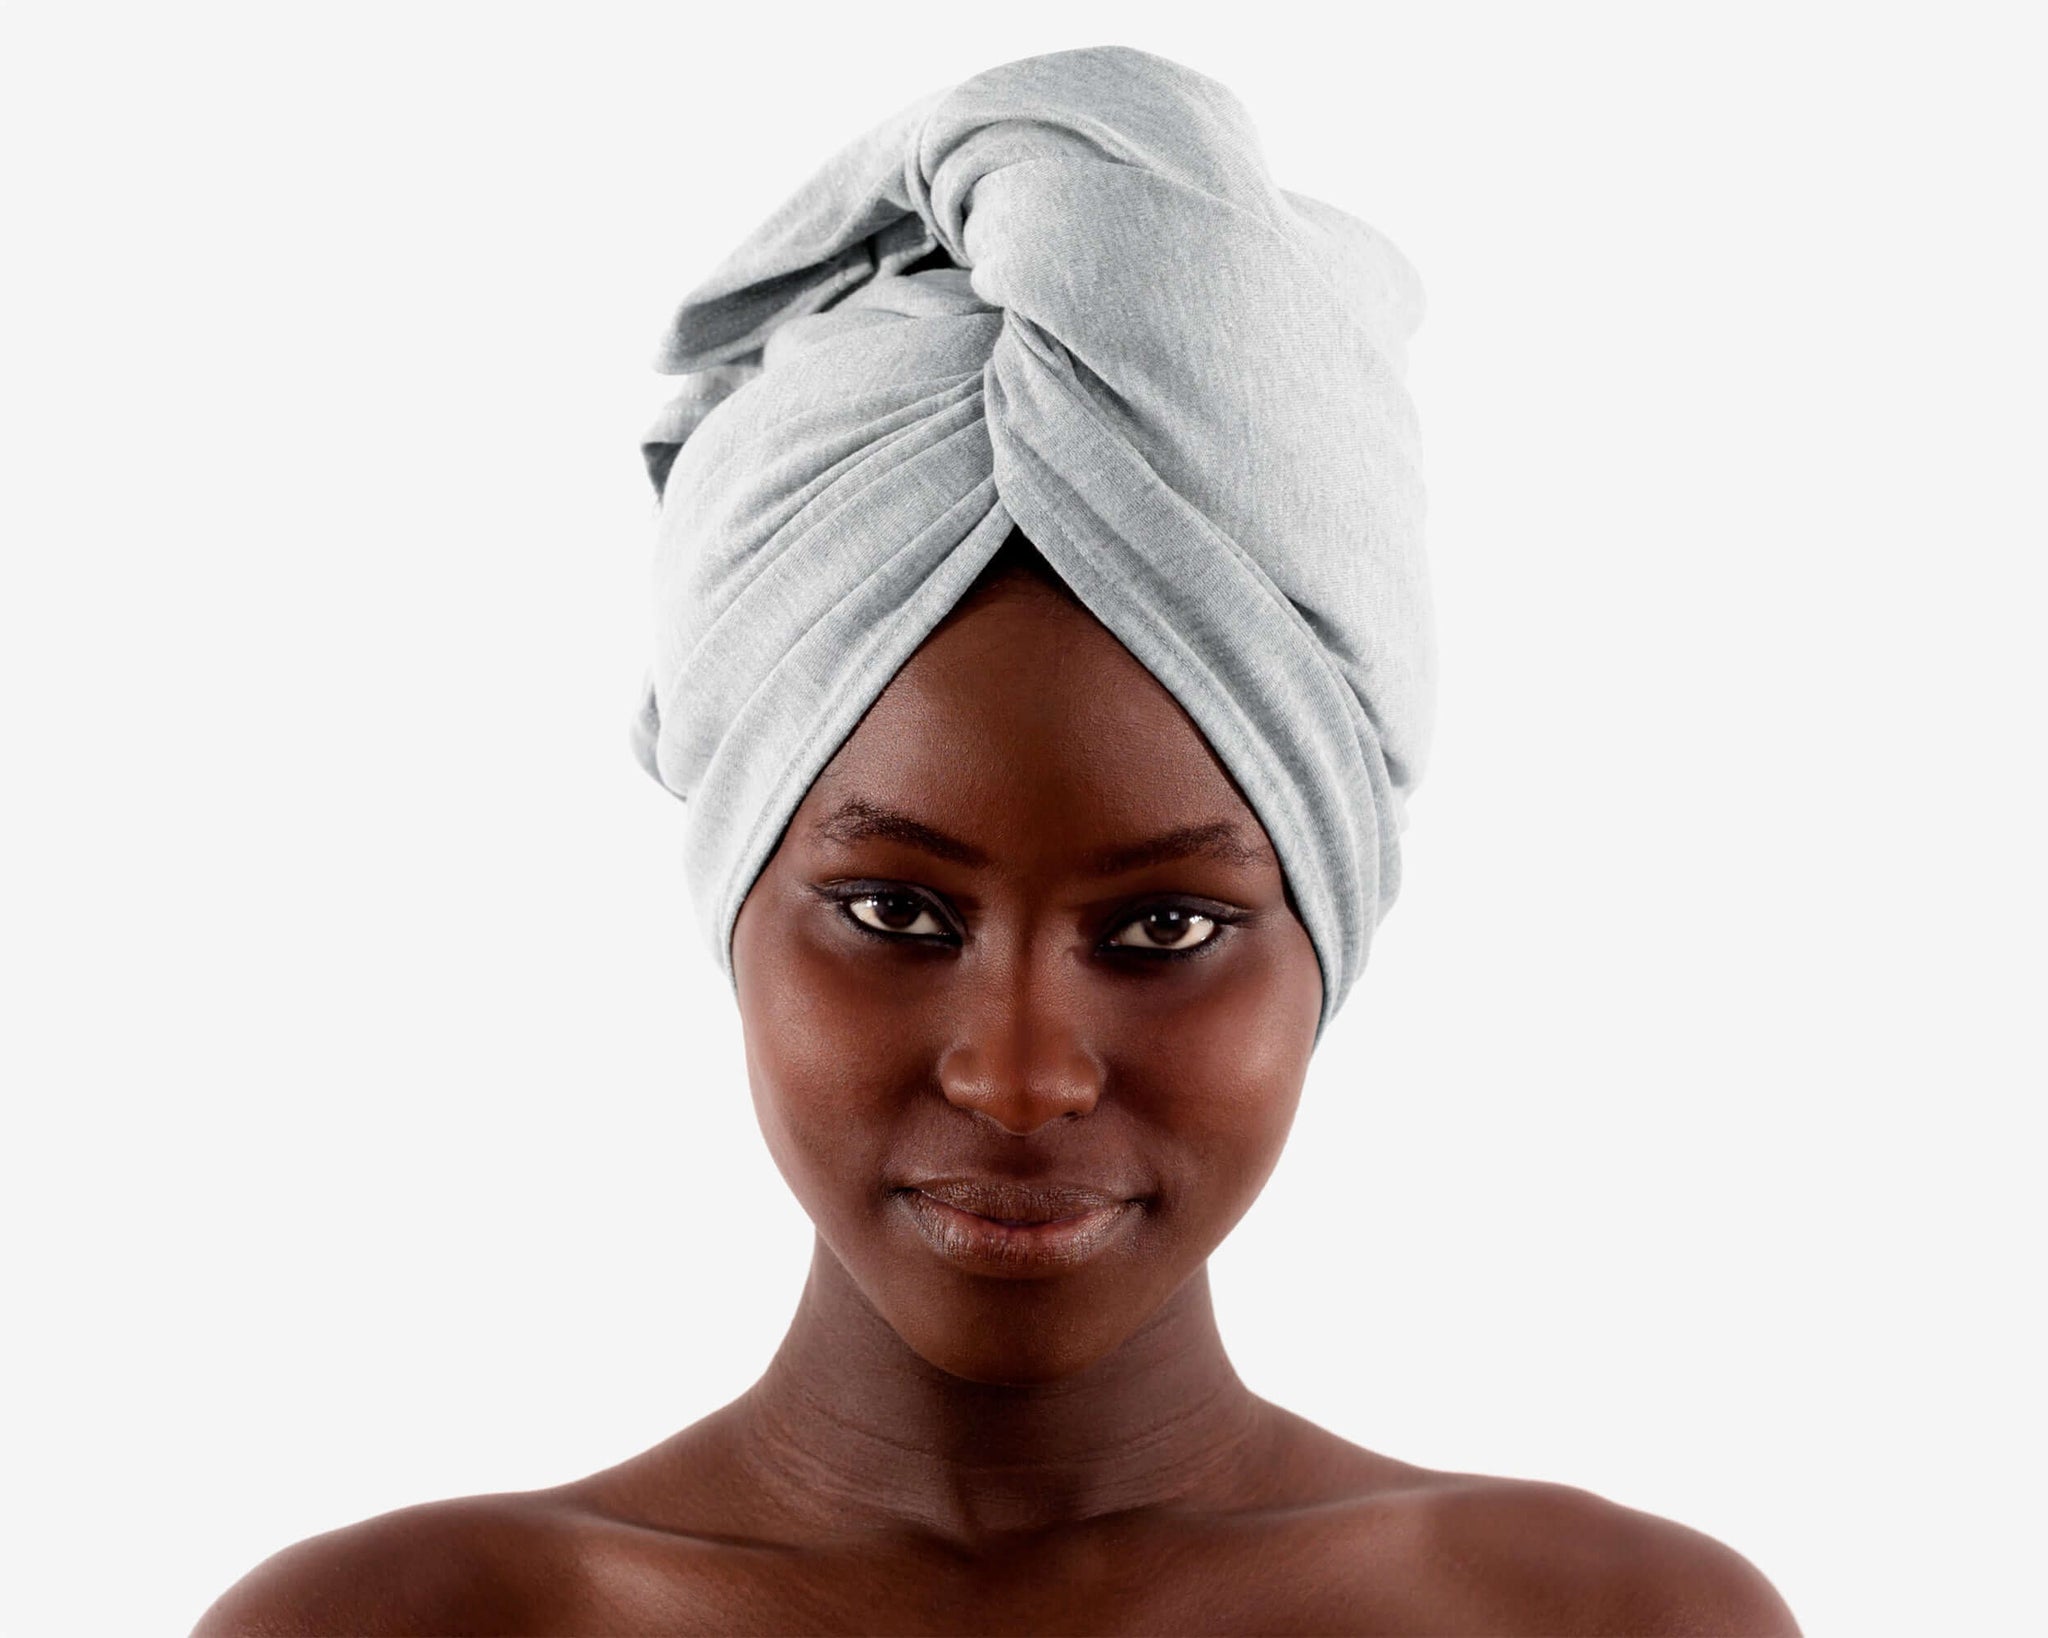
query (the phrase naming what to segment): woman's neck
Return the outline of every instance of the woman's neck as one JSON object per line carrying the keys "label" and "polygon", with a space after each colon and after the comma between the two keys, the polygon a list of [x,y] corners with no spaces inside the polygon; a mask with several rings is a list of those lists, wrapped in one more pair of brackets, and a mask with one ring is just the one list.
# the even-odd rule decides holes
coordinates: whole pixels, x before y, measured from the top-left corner
{"label": "woman's neck", "polygon": [[966,1546],[1140,1509],[1228,1507],[1250,1490],[1276,1430],[1269,1405],[1248,1390],[1231,1366],[1216,1327],[1205,1264],[1159,1312],[1111,1354],[1071,1377],[1043,1384],[997,1385],[972,1382],[939,1370],[917,1355],[873,1308],[833,1254],[820,1241],[794,1321],[761,1380],[735,1406],[741,1457],[749,1477],[800,1516],[834,1531],[896,1528],[937,1535]]}

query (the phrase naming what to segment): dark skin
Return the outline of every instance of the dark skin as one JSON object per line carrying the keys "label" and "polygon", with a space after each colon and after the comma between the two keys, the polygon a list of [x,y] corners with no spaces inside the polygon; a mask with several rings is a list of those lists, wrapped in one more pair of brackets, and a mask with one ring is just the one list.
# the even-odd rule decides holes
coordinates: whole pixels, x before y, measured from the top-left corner
{"label": "dark skin", "polygon": [[[1033,559],[1008,552],[892,682],[808,793],[738,917],[733,952],[754,1100],[774,1160],[818,1228],[809,1275],[789,1331],[759,1383],[735,1401],[619,1467],[546,1491],[428,1503],[300,1543],[257,1568],[202,1617],[197,1633],[1252,1633],[1797,1635],[1785,1604],[1746,1559],[1700,1533],[1568,1487],[1417,1468],[1353,1445],[1252,1394],[1231,1368],[1212,1311],[1206,1260],[1254,1201],[1279,1157],[1297,1107],[1322,998],[1319,965],[1260,822],[1178,703]],[[956,1267],[918,1233],[904,1191],[911,1180],[989,1170],[1086,1182],[1122,1199],[1115,1238],[1079,1266],[1018,1276]]]}

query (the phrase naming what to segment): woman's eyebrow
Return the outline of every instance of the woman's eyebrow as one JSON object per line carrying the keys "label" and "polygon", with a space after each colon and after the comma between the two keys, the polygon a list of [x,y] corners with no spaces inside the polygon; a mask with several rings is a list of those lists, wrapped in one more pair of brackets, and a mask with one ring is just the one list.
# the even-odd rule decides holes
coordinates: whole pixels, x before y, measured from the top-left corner
{"label": "woman's eyebrow", "polygon": [[[1239,865],[1254,866],[1277,862],[1268,842],[1250,835],[1242,825],[1227,819],[1185,826],[1144,841],[1101,849],[1089,857],[1085,866],[1093,875],[1110,876],[1188,857],[1208,857]],[[824,840],[848,845],[871,837],[892,840],[950,861],[973,867],[985,867],[990,861],[987,853],[906,814],[854,797],[818,820],[814,831]]]}
{"label": "woman's eyebrow", "polygon": [[1238,865],[1255,866],[1277,861],[1268,843],[1250,836],[1242,826],[1227,819],[1182,827],[1146,841],[1102,849],[1090,858],[1092,873],[1109,877],[1151,865],[1191,857],[1207,857]]}
{"label": "woman's eyebrow", "polygon": [[976,867],[988,865],[988,856],[974,847],[905,814],[853,797],[837,807],[818,821],[814,832],[823,839],[847,845],[873,837],[896,841],[953,862]]}

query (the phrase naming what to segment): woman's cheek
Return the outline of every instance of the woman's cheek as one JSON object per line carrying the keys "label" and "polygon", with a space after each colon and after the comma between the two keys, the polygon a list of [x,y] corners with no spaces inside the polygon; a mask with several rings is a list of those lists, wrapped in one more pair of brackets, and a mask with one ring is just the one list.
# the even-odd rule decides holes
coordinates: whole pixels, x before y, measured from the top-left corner
{"label": "woman's cheek", "polygon": [[749,1076],[759,1124],[779,1170],[809,1211],[827,1214],[849,1185],[877,1179],[881,1163],[866,1152],[892,1129],[891,1088],[904,1085],[900,1037],[866,999],[863,985],[851,992],[829,963],[821,969],[788,971],[743,999]]}
{"label": "woman's cheek", "polygon": [[[1304,934],[1300,951],[1285,948],[1232,967],[1229,983],[1216,985],[1180,1016],[1169,1052],[1164,1043],[1146,1058],[1149,1071],[1131,1059],[1128,1073],[1144,1081],[1143,1098],[1155,1123],[1172,1130],[1187,1152],[1198,1157],[1203,1180],[1195,1192],[1214,1219],[1209,1231],[1218,1239],[1248,1210],[1276,1166],[1292,1128],[1307,1071],[1320,1004],[1320,977]],[[1301,960],[1310,962],[1310,982],[1303,983]]]}

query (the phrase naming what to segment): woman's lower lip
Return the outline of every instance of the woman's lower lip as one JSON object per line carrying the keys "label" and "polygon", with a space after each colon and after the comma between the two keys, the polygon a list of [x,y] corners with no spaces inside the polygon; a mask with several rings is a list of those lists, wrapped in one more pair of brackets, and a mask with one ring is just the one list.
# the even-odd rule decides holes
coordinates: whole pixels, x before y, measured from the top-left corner
{"label": "woman's lower lip", "polygon": [[1048,1223],[1010,1224],[982,1217],[910,1188],[902,1193],[912,1221],[932,1248],[955,1265],[979,1273],[1018,1278],[1039,1277],[1079,1266],[1106,1248],[1138,1214],[1139,1202],[1132,1201]]}

